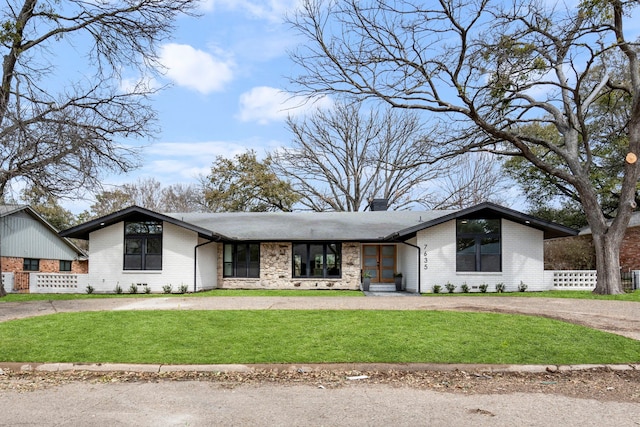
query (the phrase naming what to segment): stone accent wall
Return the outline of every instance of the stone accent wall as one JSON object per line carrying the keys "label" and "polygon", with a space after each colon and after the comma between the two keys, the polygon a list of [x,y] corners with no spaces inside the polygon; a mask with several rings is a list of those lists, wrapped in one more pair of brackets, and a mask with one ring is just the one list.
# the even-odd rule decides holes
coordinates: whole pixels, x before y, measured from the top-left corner
{"label": "stone accent wall", "polygon": [[[10,257],[2,257],[2,272],[22,272],[24,265],[24,258]],[[59,268],[60,264],[59,260],[40,259],[38,272],[51,273],[56,273],[60,272]],[[88,260],[79,261],[75,260],[72,263],[72,269],[70,273],[81,274],[86,274],[88,271]]]}
{"label": "stone accent wall", "polygon": [[[361,248],[360,243],[347,242],[342,244],[342,277],[334,279],[312,278],[292,278],[292,244],[288,242],[262,242],[260,246],[260,278],[223,278],[223,268],[218,269],[218,288],[225,289],[327,289],[358,290],[360,285],[361,262],[360,258]],[[218,265],[223,267],[223,245],[219,245],[218,252]]]}

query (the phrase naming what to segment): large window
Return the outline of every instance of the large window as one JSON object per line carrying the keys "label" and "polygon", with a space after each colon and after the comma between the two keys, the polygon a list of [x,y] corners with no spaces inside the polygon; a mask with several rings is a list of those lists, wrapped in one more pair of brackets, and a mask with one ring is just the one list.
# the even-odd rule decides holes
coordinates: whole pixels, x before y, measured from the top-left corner
{"label": "large window", "polygon": [[224,243],[224,258],[223,277],[229,277],[254,278],[260,278],[260,247],[259,243]]}
{"label": "large window", "polygon": [[337,278],[341,277],[341,243],[297,243],[293,245],[293,277],[304,278]]}
{"label": "large window", "polygon": [[124,257],[124,270],[162,270],[162,222],[158,221],[142,221],[140,222],[125,222]]}
{"label": "large window", "polygon": [[456,224],[457,238],[456,269],[459,272],[472,271],[493,272],[497,272],[501,271],[501,228],[499,219],[458,219]]}

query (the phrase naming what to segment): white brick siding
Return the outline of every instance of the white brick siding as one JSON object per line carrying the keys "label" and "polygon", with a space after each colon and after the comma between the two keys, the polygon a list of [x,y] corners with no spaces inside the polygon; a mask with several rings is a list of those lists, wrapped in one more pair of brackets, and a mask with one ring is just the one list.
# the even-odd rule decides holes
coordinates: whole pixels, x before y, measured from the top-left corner
{"label": "white brick siding", "polygon": [[495,283],[505,283],[507,291],[516,291],[520,281],[528,285],[528,291],[540,290],[544,289],[543,275],[544,271],[543,254],[543,232],[539,230],[503,219],[501,223],[502,229],[502,272],[456,272],[456,224],[455,219],[419,232],[417,238],[418,244],[422,250],[422,281],[421,292],[431,292],[434,285],[442,285],[442,291],[446,292],[445,285],[449,282],[457,286],[456,292],[461,292],[461,286],[464,282],[474,291],[478,291],[477,287],[482,284],[489,284],[489,291],[495,290]]}
{"label": "white brick siding", "polygon": [[[124,271],[123,265],[124,223],[120,222],[91,233],[90,244],[89,284],[94,287],[96,292],[113,292],[117,284],[127,293],[131,284],[147,284],[153,292],[161,292],[164,285],[172,285],[174,292],[182,285],[187,285],[189,290],[193,290],[194,247],[200,242],[195,232],[165,222],[163,228],[163,238],[162,271]],[[209,245],[201,247],[198,254],[198,266],[201,272],[198,287],[215,287],[216,281],[216,257],[211,255],[216,252],[216,242]],[[142,292],[143,288],[139,286],[138,291]]]}

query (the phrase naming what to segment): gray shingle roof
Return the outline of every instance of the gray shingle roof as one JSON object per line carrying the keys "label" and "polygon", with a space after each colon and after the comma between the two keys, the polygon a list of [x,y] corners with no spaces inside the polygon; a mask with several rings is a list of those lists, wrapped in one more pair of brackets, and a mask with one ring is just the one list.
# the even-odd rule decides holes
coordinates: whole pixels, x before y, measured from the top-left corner
{"label": "gray shingle roof", "polygon": [[285,241],[333,240],[358,241],[376,240],[394,233],[449,214],[456,211],[439,210],[441,211],[379,211],[357,212],[303,212],[243,213],[170,213],[166,215],[238,240]]}

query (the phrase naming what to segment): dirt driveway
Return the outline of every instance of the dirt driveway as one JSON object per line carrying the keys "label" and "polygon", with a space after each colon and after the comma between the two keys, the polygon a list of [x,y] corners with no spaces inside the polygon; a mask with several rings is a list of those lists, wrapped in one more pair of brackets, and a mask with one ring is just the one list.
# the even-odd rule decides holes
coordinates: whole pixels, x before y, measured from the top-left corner
{"label": "dirt driveway", "polygon": [[197,297],[121,298],[0,303],[0,321],[63,312],[117,310],[214,310],[271,309],[276,310],[315,309],[420,310],[443,310],[515,313],[547,317],[574,323],[640,340],[640,302],[573,299],[510,297],[425,297],[406,297]]}

